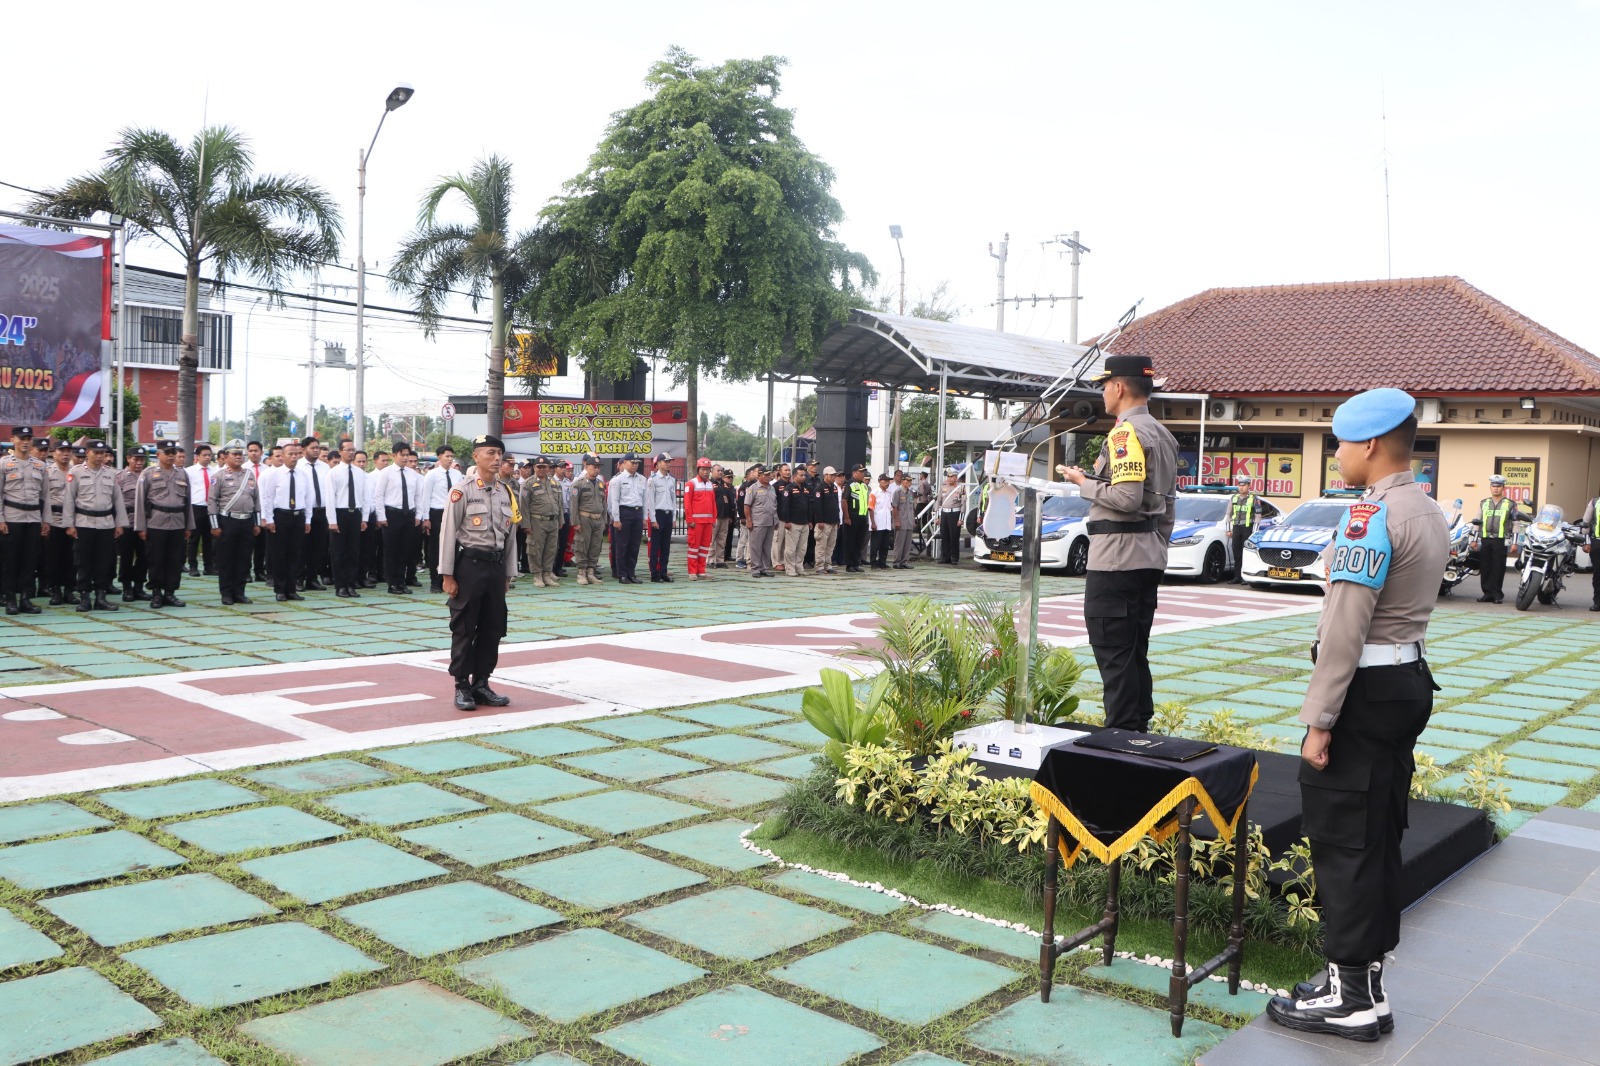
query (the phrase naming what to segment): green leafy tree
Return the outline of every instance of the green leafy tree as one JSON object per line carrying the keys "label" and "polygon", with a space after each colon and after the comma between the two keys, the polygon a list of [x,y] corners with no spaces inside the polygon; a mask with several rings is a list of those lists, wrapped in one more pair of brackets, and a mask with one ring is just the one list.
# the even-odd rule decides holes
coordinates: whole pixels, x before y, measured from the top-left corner
{"label": "green leafy tree", "polygon": [[263,400],[252,414],[251,419],[253,429],[249,439],[256,439],[269,446],[279,438],[289,435],[289,423],[292,417],[287,400],[282,396],[270,396]]}
{"label": "green leafy tree", "polygon": [[[475,312],[487,297],[491,318],[490,352],[486,380],[487,421],[490,434],[502,434],[507,348],[512,303],[524,293],[527,276],[520,249],[525,243],[510,236],[510,220],[513,185],[511,163],[493,155],[476,163],[470,172],[441,178],[423,197],[417,231],[404,242],[390,271],[395,285],[413,298],[426,334],[434,334],[443,308],[453,291],[466,291]],[[468,208],[467,222],[444,222],[439,212],[445,200],[454,196]]]}
{"label": "green leafy tree", "polygon": [[703,432],[700,453],[714,460],[734,462],[752,462],[760,460],[763,442],[761,437],[748,431],[737,425],[731,414],[723,413],[717,415]]}
{"label": "green leafy tree", "polygon": [[192,448],[196,419],[199,358],[198,295],[202,265],[211,262],[218,280],[232,272],[257,279],[276,290],[290,271],[312,267],[337,255],[341,230],[339,213],[328,193],[308,179],[290,175],[256,174],[248,140],[232,127],[212,126],[200,130],[186,147],[157,129],[124,129],[105,155],[106,165],[36,199],[29,205],[30,212],[66,219],[87,219],[99,214],[124,216],[131,236],[156,238],[184,260],[186,277],[180,349],[177,416],[180,441],[186,452]]}
{"label": "green leafy tree", "polygon": [[[98,439],[114,442],[120,437],[123,443],[124,453],[138,444],[137,438],[130,428],[140,420],[141,406],[137,393],[123,388],[113,383],[108,401],[111,425],[109,430],[96,427],[82,430],[79,435],[85,438]],[[123,418],[119,423],[118,416],[118,395],[122,396]]]}
{"label": "green leafy tree", "polygon": [[[640,353],[660,353],[694,408],[701,372],[739,381],[765,373],[786,351],[809,357],[830,325],[843,321],[875,276],[868,261],[834,238],[844,212],[830,191],[835,175],[795,134],[793,112],[776,104],[783,58],[771,56],[708,67],[676,47],[646,77],[651,97],[615,114],[586,168],[566,185],[566,194],[547,207],[526,308],[530,319],[550,325],[560,343],[589,370],[626,377]],[[687,454],[701,450],[691,435]]]}
{"label": "green leafy tree", "polygon": [[[935,396],[917,396],[906,404],[901,414],[901,446],[912,459],[933,453],[937,446],[939,405]],[[964,408],[952,398],[945,398],[945,418],[949,419],[969,417]]]}

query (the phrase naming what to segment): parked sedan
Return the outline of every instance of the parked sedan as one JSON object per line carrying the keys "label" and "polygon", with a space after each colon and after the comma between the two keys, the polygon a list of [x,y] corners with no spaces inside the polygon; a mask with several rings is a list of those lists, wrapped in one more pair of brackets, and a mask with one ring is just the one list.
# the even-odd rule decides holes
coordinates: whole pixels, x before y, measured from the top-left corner
{"label": "parked sedan", "polygon": [[[1209,584],[1224,580],[1231,571],[1232,531],[1228,524],[1228,508],[1231,490],[1224,492],[1179,492],[1175,505],[1175,524],[1171,535],[1166,573],[1172,576],[1198,577]],[[1257,498],[1263,521],[1271,522],[1279,516],[1279,509],[1268,501]]]}
{"label": "parked sedan", "polygon": [[[1071,576],[1080,576],[1086,571],[1089,541],[1084,522],[1091,502],[1075,493],[1070,495],[1048,495],[1041,500],[1040,568],[1059,570]],[[1012,535],[991,542],[985,539],[980,525],[972,538],[973,559],[983,566],[997,569],[1020,568],[1022,523],[1022,513],[1018,509]]]}
{"label": "parked sedan", "polygon": [[1346,495],[1328,494],[1318,499],[1301,504],[1281,522],[1256,532],[1246,541],[1242,571],[1243,580],[1256,587],[1313,585],[1320,588],[1327,578],[1322,554],[1345,523],[1350,506],[1360,498],[1359,491]]}

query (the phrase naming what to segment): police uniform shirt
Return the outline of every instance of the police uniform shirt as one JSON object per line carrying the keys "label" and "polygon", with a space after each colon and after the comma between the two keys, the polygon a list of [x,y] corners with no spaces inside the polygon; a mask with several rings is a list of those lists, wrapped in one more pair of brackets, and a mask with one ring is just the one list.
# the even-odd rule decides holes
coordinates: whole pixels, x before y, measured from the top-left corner
{"label": "police uniform shirt", "polygon": [[619,509],[623,507],[644,507],[646,498],[646,483],[647,479],[635,472],[620,472],[612,478],[609,489],[608,505],[610,518],[614,521],[620,521]]}
{"label": "police uniform shirt", "polygon": [[168,470],[156,465],[148,468],[142,473],[138,485],[134,518],[135,529],[139,531],[156,530],[193,530],[194,516],[190,507],[189,484],[185,469],[174,467]]}
{"label": "police uniform shirt", "polygon": [[475,475],[463,478],[447,499],[441,521],[442,527],[438,568],[441,575],[455,576],[457,548],[471,548],[504,552],[505,577],[515,578],[517,571],[516,550],[508,550],[513,524],[520,514],[512,499],[510,486],[497,482],[487,484]]}
{"label": "police uniform shirt", "polygon": [[896,528],[911,528],[915,523],[916,507],[915,498],[909,486],[897,485],[893,505],[895,510]]}
{"label": "police uniform shirt", "polygon": [[1119,571],[1166,568],[1170,535],[1175,522],[1175,501],[1169,497],[1176,485],[1177,445],[1171,433],[1149,414],[1148,406],[1142,405],[1126,410],[1109,434],[1093,472],[1110,482],[1087,480],[1081,485],[1081,495],[1092,503],[1086,520],[1120,522],[1155,521],[1156,529],[1147,532],[1091,534],[1088,564],[1090,570]]}
{"label": "police uniform shirt", "polygon": [[778,500],[776,491],[771,484],[763,485],[758,482],[748,486],[745,495],[746,505],[750,512],[752,528],[774,526],[778,523]]}
{"label": "police uniform shirt", "polygon": [[535,518],[546,520],[559,520],[562,514],[560,489],[553,477],[532,476],[526,480],[520,494],[523,524],[531,528],[531,520]]}
{"label": "police uniform shirt", "polygon": [[964,485],[946,486],[941,492],[939,502],[940,510],[960,510],[963,506],[966,492]]}
{"label": "police uniform shirt", "polygon": [[[1589,501],[1583,514],[1581,522],[1585,534],[1593,539],[1600,539],[1600,497]],[[1596,566],[1600,568],[1600,559],[1591,560]]]}
{"label": "police uniform shirt", "polygon": [[1482,523],[1480,535],[1485,538],[1496,539],[1507,539],[1513,529],[1514,524],[1518,519],[1527,517],[1527,513],[1518,502],[1504,495],[1498,503],[1491,497],[1486,497],[1480,502],[1479,517]]}
{"label": "police uniform shirt", "polygon": [[226,515],[237,518],[242,515],[254,523],[258,521],[261,504],[258,486],[250,471],[243,467],[236,471],[224,467],[212,472],[210,490],[206,500],[207,512],[212,520],[210,528],[219,529],[221,516]]}
{"label": "police uniform shirt", "polygon": [[109,529],[126,527],[128,523],[123,497],[116,484],[116,470],[106,464],[95,470],[84,463],[73,466],[69,472],[64,499],[63,519],[66,526],[89,529]]}
{"label": "police uniform shirt", "polygon": [[130,516],[135,513],[137,487],[141,474],[134,472],[130,467],[115,471],[114,482],[123,500],[125,513]]}
{"label": "police uniform shirt", "polygon": [[1235,493],[1229,499],[1228,518],[1230,527],[1249,527],[1254,525],[1259,511],[1259,498],[1253,493]]}
{"label": "police uniform shirt", "polygon": [[64,514],[65,498],[69,473],[53,461],[46,465],[45,478],[47,496],[46,521],[52,528],[65,528]]}
{"label": "police uniform shirt", "polygon": [[573,481],[571,492],[571,513],[582,516],[595,517],[603,517],[606,510],[606,489],[599,477],[579,477]]}
{"label": "police uniform shirt", "polygon": [[1418,487],[1410,470],[1379,479],[1351,509],[1344,528],[1324,553],[1330,577],[1319,623],[1317,657],[1299,720],[1307,725],[1330,730],[1339,717],[1350,680],[1356,670],[1365,645],[1406,647],[1422,642],[1449,554],[1447,524],[1439,507]]}
{"label": "police uniform shirt", "polygon": [[0,460],[0,497],[3,501],[3,518],[4,522],[35,523],[42,521],[40,505],[45,499],[43,463],[30,455],[19,456],[12,452]]}
{"label": "police uniform shirt", "polygon": [[[647,479],[645,505],[647,512],[664,511],[674,511],[677,501],[677,480],[673,475],[656,472]],[[652,513],[649,517],[654,518]]]}

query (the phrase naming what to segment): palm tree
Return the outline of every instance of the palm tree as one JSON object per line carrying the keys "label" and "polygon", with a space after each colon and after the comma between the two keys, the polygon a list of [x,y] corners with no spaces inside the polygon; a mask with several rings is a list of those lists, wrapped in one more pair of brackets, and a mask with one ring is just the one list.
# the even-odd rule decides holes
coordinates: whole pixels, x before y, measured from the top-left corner
{"label": "palm tree", "polygon": [[[476,312],[487,284],[491,315],[491,340],[486,382],[488,432],[499,436],[503,429],[505,362],[511,307],[527,288],[528,272],[521,253],[529,238],[513,239],[510,234],[512,179],[510,162],[493,155],[475,164],[470,173],[443,177],[423,195],[417,229],[401,248],[390,272],[396,286],[412,295],[426,332],[432,333],[450,293],[464,290]],[[441,223],[439,216],[440,205],[452,192],[458,194],[472,213],[467,223]]]}
{"label": "palm tree", "polygon": [[278,290],[287,273],[324,262],[337,255],[341,230],[339,213],[325,190],[298,175],[255,175],[248,139],[228,126],[207,126],[184,147],[162,130],[127,128],[105,155],[106,165],[32,201],[29,211],[56,218],[80,220],[99,214],[124,216],[131,237],[154,237],[185,259],[186,275],[179,368],[178,409],[179,435],[185,451],[192,450],[196,415],[199,360],[198,293],[202,265],[210,261],[219,280],[233,270]]}

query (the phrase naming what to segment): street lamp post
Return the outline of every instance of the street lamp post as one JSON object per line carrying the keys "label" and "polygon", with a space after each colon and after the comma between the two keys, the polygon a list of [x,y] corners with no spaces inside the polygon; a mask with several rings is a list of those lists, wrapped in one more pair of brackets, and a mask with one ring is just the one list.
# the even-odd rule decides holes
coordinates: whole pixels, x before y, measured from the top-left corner
{"label": "street lamp post", "polygon": [[[898,390],[894,390],[891,394],[892,453],[889,457],[888,466],[898,468],[901,443],[900,395]],[[903,235],[902,226],[892,223],[889,228],[891,237],[895,242],[900,263],[899,294],[899,315],[905,316],[905,263],[901,241]]]}
{"label": "street lamp post", "polygon": [[358,212],[356,310],[356,333],[354,417],[355,423],[354,440],[357,450],[365,447],[364,390],[365,352],[364,337],[365,272],[364,249],[364,201],[366,185],[366,166],[387,114],[404,105],[414,95],[414,88],[402,82],[394,88],[386,99],[385,108],[368,148],[358,156]]}

